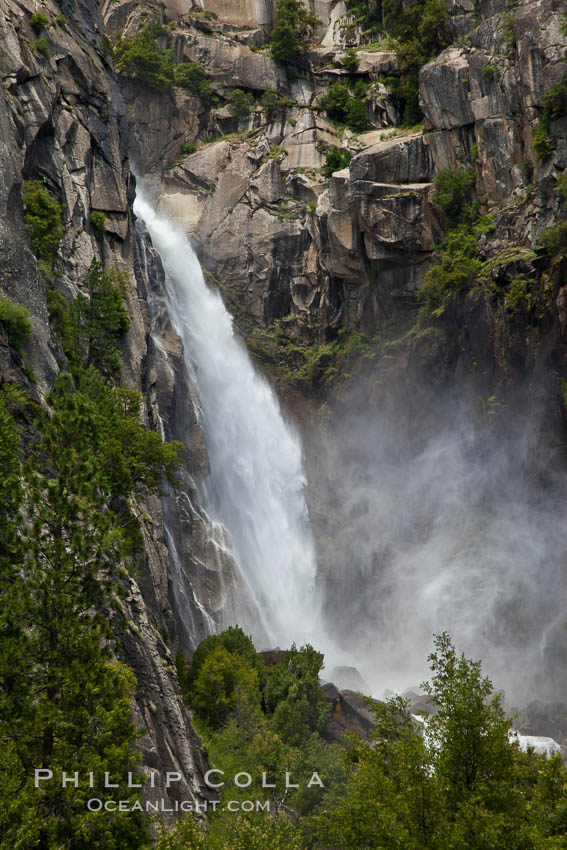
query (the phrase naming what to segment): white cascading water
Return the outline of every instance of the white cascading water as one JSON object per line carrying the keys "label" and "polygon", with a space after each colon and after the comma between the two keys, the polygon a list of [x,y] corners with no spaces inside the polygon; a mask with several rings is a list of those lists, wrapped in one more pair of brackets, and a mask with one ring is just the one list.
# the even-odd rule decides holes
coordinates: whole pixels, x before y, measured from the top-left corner
{"label": "white cascading water", "polygon": [[[319,617],[314,593],[315,557],[303,489],[305,484],[300,441],[294,430],[284,419],[275,396],[265,379],[255,371],[245,348],[233,332],[232,319],[218,293],[207,286],[198,260],[181,226],[157,214],[139,194],[134,205],[135,214],[144,221],[164,268],[167,305],[171,320],[183,342],[186,364],[199,390],[200,402],[200,421],[204,430],[210,461],[211,472],[204,484],[205,507],[214,519],[222,523],[229,532],[234,556],[256,607],[263,629],[273,644],[288,645],[317,639]],[[242,623],[246,628],[254,633],[253,624]]]}

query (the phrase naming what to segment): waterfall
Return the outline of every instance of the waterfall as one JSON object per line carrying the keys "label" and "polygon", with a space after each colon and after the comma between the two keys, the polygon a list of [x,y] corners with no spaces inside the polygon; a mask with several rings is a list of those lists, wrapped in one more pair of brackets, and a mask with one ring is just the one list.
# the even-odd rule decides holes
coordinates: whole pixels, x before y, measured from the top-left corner
{"label": "waterfall", "polygon": [[183,342],[186,366],[200,394],[199,420],[204,432],[210,460],[210,474],[201,486],[205,511],[228,530],[233,555],[258,613],[261,630],[246,622],[239,623],[254,635],[267,634],[271,643],[284,646],[309,640],[320,641],[317,635],[318,612],[314,590],[315,556],[303,490],[305,483],[300,440],[291,424],[285,421],[276,398],[266,380],[255,371],[245,347],[234,333],[232,319],[218,293],[207,286],[198,260],[181,226],[160,216],[139,194],[134,205],[135,214],[143,220],[164,267],[167,308],[172,322]]}

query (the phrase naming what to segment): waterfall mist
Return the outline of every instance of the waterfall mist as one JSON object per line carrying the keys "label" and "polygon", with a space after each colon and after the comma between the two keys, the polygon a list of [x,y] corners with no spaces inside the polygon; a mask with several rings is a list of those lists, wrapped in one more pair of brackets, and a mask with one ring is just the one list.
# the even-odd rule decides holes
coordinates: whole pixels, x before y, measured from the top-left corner
{"label": "waterfall mist", "polygon": [[315,438],[326,446],[317,463],[328,468],[316,474],[327,518],[326,540],[319,553],[326,612],[337,639],[350,654],[377,697],[387,688],[402,690],[420,684],[429,673],[426,658],[432,648],[432,634],[448,629],[460,651],[480,660],[497,688],[504,688],[510,701],[521,702],[535,698],[556,699],[565,693],[567,662],[565,571],[567,552],[567,491],[564,472],[553,459],[550,435],[543,430],[543,421],[528,408],[528,387],[519,400],[479,410],[480,398],[468,397],[463,385],[441,395],[416,385],[409,390],[420,398],[416,404],[399,397],[393,405],[369,409],[358,399],[332,421],[332,434]]}
{"label": "waterfall mist", "polygon": [[233,554],[257,611],[258,622],[238,621],[258,641],[285,646],[310,640],[317,644],[318,612],[314,594],[315,558],[305,502],[301,444],[291,425],[284,420],[275,395],[263,377],[254,370],[246,349],[233,331],[232,320],[219,294],[208,287],[189,241],[179,225],[158,215],[139,194],[133,210],[144,221],[164,268],[167,305],[171,320],[183,342],[186,365],[200,394],[199,419],[205,433],[211,472],[203,484],[202,498],[208,514],[227,529]]}

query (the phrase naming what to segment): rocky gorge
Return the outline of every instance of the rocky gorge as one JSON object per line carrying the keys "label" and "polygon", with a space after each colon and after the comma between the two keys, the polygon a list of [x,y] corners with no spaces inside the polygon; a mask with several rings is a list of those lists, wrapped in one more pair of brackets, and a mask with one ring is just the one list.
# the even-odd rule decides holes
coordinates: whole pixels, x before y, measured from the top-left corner
{"label": "rocky gorge", "polygon": [[[379,641],[394,667],[412,644],[383,638],[391,627],[377,596],[396,614],[418,619],[428,600],[396,586],[397,552],[412,550],[406,576],[427,574],[429,559],[446,559],[457,544],[433,534],[437,518],[455,517],[463,539],[517,534],[528,512],[538,551],[529,550],[531,573],[516,551],[504,574],[510,596],[476,576],[467,588],[498,601],[479,637],[472,625],[463,634],[476,647],[537,671],[523,682],[516,700],[560,700],[567,679],[562,627],[564,584],[562,573],[566,406],[567,251],[544,240],[566,217],[567,124],[565,7],[559,0],[449,0],[444,47],[418,70],[421,123],[408,126],[395,82],[404,73],[398,43],[386,34],[370,44],[349,3],[309,0],[318,22],[310,48],[293,68],[273,59],[267,47],[277,17],[273,0],[164,0],[0,0],[0,292],[30,310],[34,333],[20,355],[1,332],[0,381],[15,383],[42,405],[65,360],[50,319],[45,282],[24,227],[21,181],[41,181],[62,206],[64,230],[56,289],[67,300],[81,291],[92,260],[127,273],[130,327],[122,343],[122,381],[143,395],[145,423],[187,446],[179,490],[138,504],[144,544],[125,594],[128,624],[119,653],[137,676],[134,720],[147,731],[139,743],[146,769],[181,773],[185,797],[206,798],[206,757],[182,700],[173,659],[179,649],[189,657],[202,638],[254,612],[226,534],[201,505],[201,484],[211,471],[206,438],[199,419],[199,390],[184,364],[183,346],[168,314],[162,263],[131,205],[141,184],[160,214],[180,221],[201,262],[209,286],[218,290],[259,370],[265,374],[303,438],[309,511],[317,562],[317,585],[333,637],[359,663]],[[440,201],[439,176],[470,174],[467,202],[475,207],[477,269],[466,282],[424,301],[430,272],[444,262],[452,211]],[[200,66],[209,89],[153,85],[118,59],[117,46],[160,19],[154,43],[176,65]],[[331,119],[321,100],[335,84],[347,86],[365,106],[366,126],[360,132]],[[431,514],[428,505],[439,497],[434,478],[426,470],[421,487],[404,489],[399,478],[431,460],[467,491]],[[430,447],[473,429],[469,444],[438,460]],[[502,575],[500,549],[476,549],[472,540],[471,561],[487,552],[490,574]],[[521,492],[513,528],[490,500],[509,503]],[[361,469],[395,495],[392,505],[377,500]],[[335,714],[354,701],[330,688]],[[407,511],[408,523],[391,536],[385,526]],[[438,621],[427,613],[417,632],[420,640]],[[370,433],[382,447],[379,461],[364,441]],[[503,468],[507,487],[484,472]],[[337,170],[327,166],[335,148],[343,157]],[[478,506],[481,501],[499,523],[492,527]],[[37,32],[29,21],[40,12],[47,20]],[[469,601],[449,601],[460,616]],[[96,228],[93,212],[103,213],[103,228]],[[539,732],[533,708],[527,727]],[[553,724],[554,735],[566,733],[561,720]],[[389,682],[387,670],[372,688]]]}

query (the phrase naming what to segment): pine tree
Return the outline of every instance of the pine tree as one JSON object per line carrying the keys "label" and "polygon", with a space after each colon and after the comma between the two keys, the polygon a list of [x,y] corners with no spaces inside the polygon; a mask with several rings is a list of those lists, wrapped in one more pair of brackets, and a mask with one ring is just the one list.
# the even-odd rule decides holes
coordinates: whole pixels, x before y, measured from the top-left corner
{"label": "pine tree", "polygon": [[[0,768],[8,781],[0,783],[0,847],[77,848],[142,848],[146,832],[139,814],[88,812],[86,800],[107,797],[101,784],[106,771],[122,780],[121,787],[112,790],[116,799],[135,800],[135,792],[125,787],[127,771],[135,771],[138,758],[132,747],[136,732],[129,715],[135,682],[131,671],[110,658],[111,630],[101,612],[109,608],[116,570],[122,556],[123,537],[105,503],[92,458],[76,449],[89,436],[90,420],[79,400],[69,391],[57,412],[45,421],[35,455],[18,470],[16,431],[0,407],[3,464],[16,478],[21,471],[20,510],[12,509],[2,527],[4,559],[11,558],[11,568],[2,571],[0,633]],[[95,787],[61,787],[61,772],[95,773]],[[33,786],[35,768],[53,770],[53,780],[37,789]]]}
{"label": "pine tree", "polygon": [[308,50],[308,42],[315,28],[321,22],[307,10],[300,0],[278,0],[276,7],[276,24],[272,32],[271,41],[271,54],[274,59],[281,62],[295,61]]}

